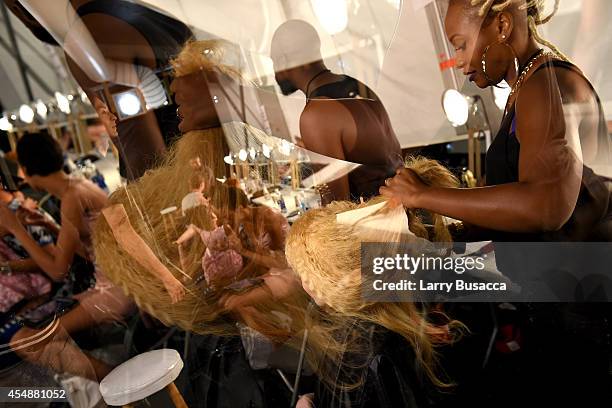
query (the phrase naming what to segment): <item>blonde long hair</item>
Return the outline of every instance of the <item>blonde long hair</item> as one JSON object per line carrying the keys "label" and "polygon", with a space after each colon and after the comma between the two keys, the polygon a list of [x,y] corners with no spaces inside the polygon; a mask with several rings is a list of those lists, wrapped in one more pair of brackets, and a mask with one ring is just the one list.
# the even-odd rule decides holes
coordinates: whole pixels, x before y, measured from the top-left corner
{"label": "blonde long hair", "polygon": [[[97,263],[106,276],[133,298],[140,308],[168,325],[176,324],[183,329],[197,331],[202,324],[217,320],[219,313],[212,299],[204,299],[203,288],[195,283],[197,276],[201,269],[200,263],[193,263],[184,272],[180,267],[178,249],[174,242],[189,224],[194,224],[203,228],[210,227],[210,215],[203,211],[189,211],[184,218],[175,217],[172,221],[175,227],[168,231],[168,218],[160,213],[163,209],[179,205],[183,197],[190,192],[188,181],[193,171],[189,163],[193,157],[200,156],[203,162],[208,163],[211,145],[222,136],[222,131],[215,129],[203,131],[195,131],[185,134],[172,148],[160,167],[146,172],[140,179],[113,193],[109,200],[109,205],[122,204],[134,229],[172,273],[186,285],[187,293],[182,302],[172,305],[163,283],[121,249],[104,217],[99,217],[94,230],[94,240]],[[189,259],[201,258],[205,248],[199,240],[192,240],[187,250]],[[213,186],[215,196],[222,202],[222,189]],[[216,330],[209,325],[207,329]]]}
{"label": "blonde long hair", "polygon": [[[113,193],[109,200],[109,205],[122,204],[135,231],[153,251],[157,257],[186,288],[186,295],[179,303],[171,304],[169,296],[161,280],[137,262],[119,246],[106,220],[101,216],[95,226],[94,239],[97,262],[108,278],[132,297],[140,308],[168,325],[175,325],[187,330],[199,333],[224,335],[236,333],[235,320],[226,314],[217,303],[222,293],[205,291],[206,285],[201,279],[202,267],[200,260],[206,248],[200,239],[193,239],[185,249],[184,258],[191,261],[182,269],[177,245],[173,243],[189,225],[193,224],[204,229],[212,228],[212,211],[204,206],[186,212],[185,216],[162,215],[161,211],[170,207],[180,206],[182,200],[190,191],[189,181],[195,172],[202,171],[195,162],[211,169],[216,178],[227,176],[227,167],[223,159],[227,150],[226,135],[222,127],[187,132],[170,148],[164,158],[155,169],[147,171],[140,179]],[[216,40],[204,41],[189,41],[171,63],[178,77],[202,70],[219,72],[235,77],[239,75],[238,71],[223,62],[224,43]],[[215,181],[208,191],[212,205],[217,212],[232,211],[240,203],[232,189]],[[269,320],[259,322],[258,330],[271,336],[286,332],[282,323],[271,313],[264,313]],[[237,278],[254,277],[262,273],[262,269],[248,264]],[[281,305],[257,305],[266,312],[282,309]],[[252,128],[244,124],[245,131]]]}
{"label": "blonde long hair", "polygon": [[[432,322],[429,314],[412,302],[367,302],[362,297],[361,264],[361,243],[366,242],[385,242],[390,245],[407,241],[406,237],[397,233],[365,233],[356,226],[338,223],[336,218],[338,214],[379,203],[381,198],[376,198],[367,203],[335,202],[324,208],[309,211],[294,223],[287,239],[286,254],[289,263],[315,298],[320,299],[330,308],[326,313],[313,319],[310,329],[310,345],[313,365],[326,376],[325,371],[337,372],[344,369],[337,366],[344,353],[365,354],[369,352],[367,341],[359,341],[363,333],[348,341],[337,333],[350,332],[364,322],[383,327],[402,336],[414,350],[418,361],[432,383],[438,386],[448,386],[436,373],[436,347],[453,341],[454,333],[459,333],[462,325],[438,313],[438,318],[446,322],[441,326]],[[443,187],[458,187],[458,181],[450,172],[437,162],[418,157],[407,160],[406,166],[414,171],[426,184]],[[442,217],[436,214],[430,214],[436,227],[429,233],[417,213],[412,211],[408,213],[410,229],[418,237],[428,240],[446,242],[452,240]],[[359,386],[362,379],[351,377],[350,383],[343,385],[349,388]],[[345,371],[355,371],[358,367],[350,366]]]}

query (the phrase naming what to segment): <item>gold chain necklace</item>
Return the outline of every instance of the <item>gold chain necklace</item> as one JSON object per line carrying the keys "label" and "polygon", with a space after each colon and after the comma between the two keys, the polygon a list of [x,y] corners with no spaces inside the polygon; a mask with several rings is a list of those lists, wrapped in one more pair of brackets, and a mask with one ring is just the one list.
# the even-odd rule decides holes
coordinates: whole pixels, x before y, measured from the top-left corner
{"label": "gold chain necklace", "polygon": [[506,106],[505,113],[507,113],[508,108],[508,104],[512,98],[512,97],[520,88],[527,75],[531,70],[538,59],[543,56],[552,57],[556,55],[550,52],[545,52],[544,48],[539,50],[529,61],[519,76],[516,82],[512,88],[507,100],[508,101]]}

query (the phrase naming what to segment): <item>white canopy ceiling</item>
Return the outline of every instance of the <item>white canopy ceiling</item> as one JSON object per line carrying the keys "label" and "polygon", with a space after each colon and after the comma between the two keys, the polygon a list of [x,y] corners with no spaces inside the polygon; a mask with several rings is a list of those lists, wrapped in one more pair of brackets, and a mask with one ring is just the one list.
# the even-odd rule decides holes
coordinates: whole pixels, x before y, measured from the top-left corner
{"label": "white canopy ceiling", "polygon": [[[268,56],[271,37],[277,26],[288,19],[301,18],[314,25],[322,38],[322,52],[330,68],[357,77],[374,89],[384,102],[403,147],[453,140],[457,136],[443,116],[440,100],[444,87],[425,11],[417,6],[428,0],[405,1],[400,11],[399,0],[237,0],[230,1],[177,0],[139,0],[191,25],[199,38],[219,37],[240,45],[247,53],[250,66],[246,67],[252,77],[260,79],[262,85],[273,85],[272,66]],[[543,34],[573,58],[593,82],[604,102],[608,116],[612,117],[612,74],[610,59],[612,55],[612,27],[606,23],[612,19],[612,0],[563,0],[558,14],[542,30]],[[3,100],[6,109],[12,109],[27,101],[20,82],[17,67],[8,54],[1,61],[5,82],[14,84],[15,92],[5,92]],[[299,113],[304,104],[303,95],[280,100],[291,134],[297,135]],[[49,69],[51,65],[36,58],[26,58],[31,70],[39,73],[50,88],[65,87]],[[20,35],[19,41],[37,42],[18,20],[12,18],[13,24]],[[35,88],[35,98],[44,97],[44,91]],[[328,11],[322,12],[318,4],[323,4]],[[30,47],[21,47],[27,53]]]}

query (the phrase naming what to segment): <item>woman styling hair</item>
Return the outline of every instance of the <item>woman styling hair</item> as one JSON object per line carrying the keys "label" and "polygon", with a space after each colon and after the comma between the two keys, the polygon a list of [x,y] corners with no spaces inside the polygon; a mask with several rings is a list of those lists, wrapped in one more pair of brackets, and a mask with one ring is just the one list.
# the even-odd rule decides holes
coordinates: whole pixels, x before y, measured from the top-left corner
{"label": "woman styling hair", "polygon": [[[542,16],[544,0],[451,0],[445,22],[447,37],[456,49],[457,68],[480,88],[495,86],[504,80],[512,87],[500,130],[486,154],[486,187],[470,189],[427,187],[410,170],[402,169],[380,189],[381,194],[408,208],[421,208],[458,219],[491,232],[488,238],[497,242],[588,241],[610,241],[612,237],[610,197],[610,189],[605,178],[593,173],[610,165],[610,143],[599,98],[582,73],[553,45],[539,36],[536,26],[548,22],[553,15]],[[534,369],[528,371],[541,393],[542,381],[546,381],[548,386],[568,390],[560,398],[567,398],[569,390],[581,388],[580,395],[588,389],[601,391],[599,380],[605,378],[605,368],[597,361],[600,346],[595,339],[589,343],[583,331],[568,329],[572,324],[592,324],[598,319],[569,306],[548,308],[538,305],[537,311],[550,326],[532,337]],[[496,245],[497,267],[506,274],[531,272],[530,255],[509,252],[509,246]],[[556,273],[544,281],[553,293],[561,275]],[[572,312],[579,318],[571,321],[564,316]],[[559,258],[571,259],[572,255],[559,252]],[[540,45],[547,46],[552,52],[541,49]],[[566,294],[574,294],[575,285]],[[550,393],[544,393],[550,405]],[[555,12],[560,1],[555,1]],[[555,326],[554,319],[562,323]]]}

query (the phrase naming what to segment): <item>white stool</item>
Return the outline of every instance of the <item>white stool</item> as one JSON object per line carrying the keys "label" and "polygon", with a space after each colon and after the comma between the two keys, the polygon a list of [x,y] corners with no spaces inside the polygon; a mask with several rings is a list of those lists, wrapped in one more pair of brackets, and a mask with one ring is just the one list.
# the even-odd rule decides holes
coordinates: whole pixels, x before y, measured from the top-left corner
{"label": "white stool", "polygon": [[184,400],[173,382],[179,375],[183,367],[183,362],[178,352],[171,349],[162,349],[148,352],[138,355],[118,366],[104,378],[100,384],[100,392],[107,405],[129,407],[134,402],[142,400],[165,388],[176,408],[188,408]]}

